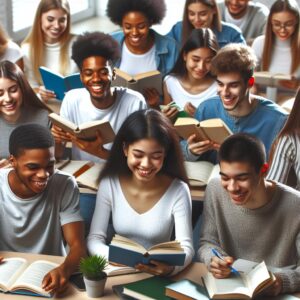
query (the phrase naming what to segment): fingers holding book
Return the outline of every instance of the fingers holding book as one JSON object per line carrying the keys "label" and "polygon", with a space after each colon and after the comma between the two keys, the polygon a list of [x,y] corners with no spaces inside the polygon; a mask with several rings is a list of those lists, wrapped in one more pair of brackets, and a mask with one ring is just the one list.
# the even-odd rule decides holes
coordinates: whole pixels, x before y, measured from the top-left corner
{"label": "fingers holding book", "polygon": [[44,102],[46,102],[51,99],[56,98],[56,94],[52,91],[46,89],[45,86],[41,86],[38,88],[38,92],[41,98]]}
{"label": "fingers holding book", "polygon": [[142,264],[140,263],[135,266],[135,268],[142,272],[146,272],[157,276],[166,276],[172,273],[174,269],[174,266],[171,266],[165,263],[154,260],[152,260],[151,259],[150,264]]}
{"label": "fingers holding book", "polygon": [[187,140],[188,146],[189,151],[193,154],[196,155],[200,155],[209,150],[212,150],[214,145],[215,144],[211,141],[210,140],[200,141],[197,140],[196,134],[192,134]]}
{"label": "fingers holding book", "polygon": [[55,142],[61,143],[63,142],[72,141],[72,136],[71,134],[66,132],[62,129],[56,125],[53,125],[51,129],[51,132],[55,140]]}
{"label": "fingers holding book", "polygon": [[213,275],[214,277],[219,279],[229,277],[232,271],[231,266],[233,262],[234,261],[232,257],[226,256],[225,255],[222,259],[216,256],[213,256],[210,263],[210,271]]}
{"label": "fingers holding book", "polygon": [[45,276],[42,282],[42,288],[47,292],[52,294],[57,293],[62,293],[65,289],[68,281],[68,277],[66,273],[63,269],[62,266],[58,266],[60,267],[55,268],[45,275]]}

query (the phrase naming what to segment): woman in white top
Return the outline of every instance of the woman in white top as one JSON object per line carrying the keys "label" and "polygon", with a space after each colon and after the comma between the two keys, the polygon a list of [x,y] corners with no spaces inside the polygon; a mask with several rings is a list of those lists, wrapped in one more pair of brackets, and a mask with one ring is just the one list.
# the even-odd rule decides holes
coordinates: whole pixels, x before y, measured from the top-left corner
{"label": "woman in white top", "polygon": [[215,56],[219,48],[216,38],[212,30],[208,28],[202,28],[200,29],[194,29],[182,48],[178,59],[174,67],[168,76],[165,77],[163,86],[164,94],[164,104],[166,105],[173,101],[176,103],[176,106],[167,106],[163,111],[167,117],[172,119],[175,118],[180,110],[184,110],[193,117],[196,109],[202,101],[217,94],[217,85],[214,78],[210,75],[210,66],[212,58]]}
{"label": "woman in white top", "polygon": [[23,55],[21,50],[19,46],[15,43],[9,39],[0,23],[0,62],[6,60],[13,62],[11,63],[16,63],[22,70],[24,66],[23,59]]}
{"label": "woman in white top", "polygon": [[299,86],[300,68],[300,58],[299,54],[300,50],[300,12],[296,0],[277,0],[271,7],[266,29],[266,34],[258,37],[253,42],[252,47],[259,61],[260,69],[262,71],[268,71],[274,74],[278,73],[285,74],[289,74],[295,76],[293,80],[284,80],[280,81],[280,87],[291,89],[295,91]]}
{"label": "woman in white top", "polygon": [[33,25],[28,35],[22,43],[22,48],[24,55],[25,73],[31,85],[40,95],[42,99],[46,101],[51,98],[55,98],[55,93],[52,91],[48,91],[44,89],[39,70],[39,66],[44,66],[65,76],[78,71],[76,65],[71,59],[71,48],[74,37],[70,33],[70,8],[67,0],[41,0],[37,9]]}
{"label": "woman in white top", "polygon": [[180,242],[186,256],[184,266],[175,268],[162,262],[152,261],[150,265],[139,264],[134,267],[138,269],[156,275],[164,275],[174,274],[186,267],[191,261],[194,254],[192,243],[191,210],[191,201],[183,160],[176,133],[172,125],[166,117],[158,111],[150,109],[138,111],[130,115],[124,122],[115,139],[110,156],[100,176],[101,180],[97,196],[96,205],[87,242],[89,253],[108,255],[108,248],[106,244],[107,230],[111,213],[113,226],[116,233],[133,240],[147,248],[159,243],[170,241],[173,229],[175,229],[175,239]]}
{"label": "woman in white top", "polygon": [[287,183],[288,177],[291,169],[293,169],[296,175],[297,181],[296,189],[300,191],[300,90],[298,90],[294,103],[293,107],[287,120],[285,125],[274,142],[271,149],[270,160],[270,164],[271,166],[267,178],[273,180],[281,182],[285,184]]}

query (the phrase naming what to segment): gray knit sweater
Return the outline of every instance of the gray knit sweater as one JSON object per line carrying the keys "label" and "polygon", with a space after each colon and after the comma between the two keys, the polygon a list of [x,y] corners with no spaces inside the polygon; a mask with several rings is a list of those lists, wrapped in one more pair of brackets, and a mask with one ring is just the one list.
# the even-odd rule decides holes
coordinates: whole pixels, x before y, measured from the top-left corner
{"label": "gray knit sweater", "polygon": [[200,247],[198,251],[198,255],[201,261],[208,265],[212,257],[211,248],[215,247],[224,255],[258,262],[265,261],[268,266],[277,268],[275,274],[280,276],[283,281],[283,288],[282,293],[300,291],[300,192],[282,184],[276,182],[276,190],[271,201],[261,208],[255,209],[249,209],[238,206],[232,203],[228,194],[221,185],[220,179],[213,179],[206,188],[204,205],[203,220],[200,237]]}

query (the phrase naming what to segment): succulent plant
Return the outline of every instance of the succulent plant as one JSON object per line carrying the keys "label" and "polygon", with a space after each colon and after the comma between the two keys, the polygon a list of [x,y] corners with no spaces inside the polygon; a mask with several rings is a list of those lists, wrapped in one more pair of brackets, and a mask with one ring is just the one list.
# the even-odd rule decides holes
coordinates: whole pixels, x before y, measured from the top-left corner
{"label": "succulent plant", "polygon": [[107,276],[105,272],[104,274],[104,269],[106,268],[108,264],[108,260],[103,256],[96,255],[92,255],[84,258],[81,258],[80,262],[79,267],[80,270],[87,279],[92,280],[98,280]]}

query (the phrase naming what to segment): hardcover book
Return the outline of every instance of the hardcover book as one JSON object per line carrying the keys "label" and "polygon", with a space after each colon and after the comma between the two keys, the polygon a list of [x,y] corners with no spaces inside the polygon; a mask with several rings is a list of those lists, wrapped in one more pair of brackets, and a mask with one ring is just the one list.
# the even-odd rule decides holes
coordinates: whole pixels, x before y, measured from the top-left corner
{"label": "hardcover book", "polygon": [[265,71],[257,71],[259,72],[254,72],[255,83],[266,86],[274,87],[278,87],[279,86],[279,82],[283,80],[291,80],[292,78],[292,76],[287,74],[273,74],[269,72]]}

